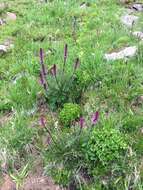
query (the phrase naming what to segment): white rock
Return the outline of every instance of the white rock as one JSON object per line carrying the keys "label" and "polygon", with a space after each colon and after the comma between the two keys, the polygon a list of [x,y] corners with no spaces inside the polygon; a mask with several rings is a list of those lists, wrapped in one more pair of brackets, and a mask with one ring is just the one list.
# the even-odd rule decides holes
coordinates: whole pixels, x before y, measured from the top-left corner
{"label": "white rock", "polygon": [[81,4],[80,7],[80,8],[85,9],[87,8],[87,6],[85,2]]}
{"label": "white rock", "polygon": [[7,51],[7,47],[4,45],[0,45],[0,53],[6,53]]}
{"label": "white rock", "polygon": [[142,40],[143,40],[143,32],[138,31],[134,31],[136,32],[133,32],[133,35],[138,38]]}
{"label": "white rock", "polygon": [[4,19],[0,19],[0,25],[4,25],[6,23]]}
{"label": "white rock", "polygon": [[128,27],[131,28],[133,25],[134,24],[138,21],[139,17],[132,15],[125,15],[121,17],[121,22]]}
{"label": "white rock", "polygon": [[143,136],[143,126],[140,130],[140,131]]}
{"label": "white rock", "polygon": [[3,21],[4,20],[0,19],[0,25],[3,25]]}
{"label": "white rock", "polygon": [[143,4],[139,3],[135,3],[137,4],[133,4],[132,8],[136,10],[137,11],[143,11]]}
{"label": "white rock", "polygon": [[135,46],[131,46],[133,47],[127,47],[122,50],[118,52],[114,52],[110,54],[105,54],[105,59],[108,61],[113,61],[117,60],[130,58],[135,56],[137,52],[137,47]]}
{"label": "white rock", "polygon": [[7,12],[6,20],[14,21],[18,18],[17,17],[15,13]]}
{"label": "white rock", "polygon": [[0,45],[0,55],[6,53],[14,47],[13,43],[12,45],[12,40],[11,42],[8,38],[4,43]]}
{"label": "white rock", "polygon": [[13,80],[13,84],[16,84],[18,80],[22,78],[23,77],[27,77],[25,72],[20,72],[22,73],[19,73],[15,76]]}

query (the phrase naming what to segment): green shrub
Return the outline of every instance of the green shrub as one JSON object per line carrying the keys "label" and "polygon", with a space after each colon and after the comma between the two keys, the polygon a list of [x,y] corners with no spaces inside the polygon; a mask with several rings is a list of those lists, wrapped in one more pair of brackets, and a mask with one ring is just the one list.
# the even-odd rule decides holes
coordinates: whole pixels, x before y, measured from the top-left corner
{"label": "green shrub", "polygon": [[121,133],[116,129],[110,127],[106,127],[100,128],[98,127],[93,129],[93,130],[89,139],[88,143],[86,147],[86,155],[89,160],[94,161],[100,161],[103,165],[107,165],[109,162],[114,161],[119,158],[120,158],[121,152],[125,150],[127,147],[127,145]]}
{"label": "green shrub", "polygon": [[61,123],[62,123],[67,126],[68,124],[69,126],[71,122],[78,118],[79,118],[80,114],[81,114],[81,110],[79,105],[71,103],[68,103],[64,104],[64,106],[59,115],[59,116]]}

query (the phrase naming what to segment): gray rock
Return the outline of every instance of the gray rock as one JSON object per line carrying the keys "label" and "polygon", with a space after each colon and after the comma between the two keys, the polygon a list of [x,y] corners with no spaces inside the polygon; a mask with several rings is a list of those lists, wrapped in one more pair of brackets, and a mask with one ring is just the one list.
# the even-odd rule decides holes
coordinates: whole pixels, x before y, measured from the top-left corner
{"label": "gray rock", "polygon": [[14,46],[11,40],[9,39],[7,39],[4,43],[0,45],[0,55],[5,54],[6,53],[14,47]]}
{"label": "gray rock", "polygon": [[141,97],[138,97],[138,103],[143,104],[143,95],[139,96]]}
{"label": "gray rock", "polygon": [[4,20],[0,19],[0,25],[3,25],[3,21]]}
{"label": "gray rock", "polygon": [[15,13],[7,12],[6,20],[10,21],[14,21],[18,18],[17,17]]}
{"label": "gray rock", "polygon": [[143,32],[138,31],[134,31],[136,32],[133,32],[133,35],[141,40],[143,40]]}
{"label": "gray rock", "polygon": [[4,25],[6,22],[4,19],[0,19],[0,25]]}
{"label": "gray rock", "polygon": [[133,25],[134,24],[138,21],[139,17],[132,15],[127,15],[129,14],[122,16],[121,18],[121,22],[128,27],[131,28]]}
{"label": "gray rock", "polygon": [[137,4],[133,4],[132,8],[137,11],[141,11],[139,12],[143,11],[143,4],[139,3],[135,3]]}
{"label": "gray rock", "polygon": [[22,78],[23,77],[25,77],[26,79],[27,75],[25,72],[20,72],[22,73],[19,73],[15,76],[14,77],[12,80],[13,80],[13,84],[16,84],[18,80]]}
{"label": "gray rock", "polygon": [[140,131],[143,136],[143,126],[140,130]]}
{"label": "gray rock", "polygon": [[84,1],[80,6],[80,8],[85,9],[87,8],[87,5]]}
{"label": "gray rock", "polygon": [[6,53],[7,51],[7,47],[4,45],[0,45],[0,53]]}
{"label": "gray rock", "polygon": [[113,61],[123,59],[127,59],[135,56],[137,52],[137,47],[135,46],[131,46],[133,47],[127,47],[122,50],[118,52],[114,52],[109,54],[105,54],[105,59],[108,61]]}

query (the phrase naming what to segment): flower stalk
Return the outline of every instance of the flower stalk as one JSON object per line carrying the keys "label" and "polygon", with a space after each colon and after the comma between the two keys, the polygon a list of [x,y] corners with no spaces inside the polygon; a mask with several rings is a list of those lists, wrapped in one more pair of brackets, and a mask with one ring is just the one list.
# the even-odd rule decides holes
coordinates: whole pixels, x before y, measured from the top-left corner
{"label": "flower stalk", "polygon": [[46,71],[44,63],[44,53],[42,48],[40,48],[40,62],[42,69],[43,74],[46,76]]}
{"label": "flower stalk", "polygon": [[96,125],[98,121],[99,117],[99,112],[97,111],[92,115],[91,120],[93,125]]}
{"label": "flower stalk", "polygon": [[43,50],[44,49],[40,48],[40,55],[39,53],[40,59],[40,63],[41,67],[40,76],[41,84],[42,84],[45,91],[47,91],[47,87],[46,76],[46,69],[44,63],[44,55]]}
{"label": "flower stalk", "polygon": [[68,51],[68,46],[69,45],[65,44],[64,53],[64,59],[63,72],[64,73],[67,59]]}
{"label": "flower stalk", "polygon": [[[44,117],[42,115],[40,119],[41,125],[44,129],[45,128],[49,135],[49,136],[55,145],[57,146],[57,144],[54,138],[51,133],[51,132],[46,126],[46,122]],[[58,148],[59,148],[59,147],[58,146]]]}

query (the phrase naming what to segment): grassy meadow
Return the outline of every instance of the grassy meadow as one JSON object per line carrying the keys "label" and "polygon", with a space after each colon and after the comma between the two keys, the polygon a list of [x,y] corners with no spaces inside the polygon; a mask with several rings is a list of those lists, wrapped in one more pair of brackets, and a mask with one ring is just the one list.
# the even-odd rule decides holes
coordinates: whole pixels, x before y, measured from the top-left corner
{"label": "grassy meadow", "polygon": [[[8,40],[13,44],[13,48],[5,54],[0,54],[0,162],[1,166],[0,171],[0,184],[3,184],[3,171],[6,171],[16,184],[18,190],[21,190],[24,181],[30,173],[34,173],[38,162],[42,171],[43,175],[52,177],[53,181],[62,187],[72,190],[143,190],[143,42],[131,35],[131,31],[121,23],[121,17],[126,11],[127,4],[123,4],[116,0],[87,0],[86,3],[81,0],[50,0],[46,2],[38,0],[0,0],[6,4],[5,8],[0,9],[0,18],[3,18],[7,12],[15,13],[18,18],[14,21],[9,21],[4,25],[0,26],[0,45]],[[107,61],[103,58],[105,53],[116,52],[123,48],[130,46],[137,46],[138,50],[137,55],[131,59],[114,61]],[[142,13],[136,11],[134,15],[139,16],[139,22],[132,27],[132,31],[142,30],[143,26],[143,20]]]}

